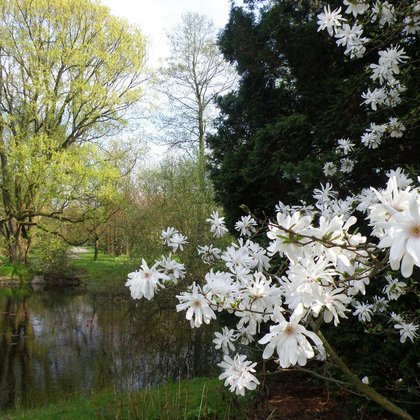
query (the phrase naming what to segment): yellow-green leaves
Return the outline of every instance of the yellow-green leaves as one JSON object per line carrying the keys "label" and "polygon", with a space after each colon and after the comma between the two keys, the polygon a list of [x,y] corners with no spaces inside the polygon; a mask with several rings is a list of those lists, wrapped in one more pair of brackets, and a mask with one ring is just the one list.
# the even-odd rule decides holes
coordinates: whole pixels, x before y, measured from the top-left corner
{"label": "yellow-green leaves", "polygon": [[23,125],[32,134],[41,131],[48,133],[59,125],[65,125],[67,129],[63,142],[64,146],[90,137],[97,126],[106,121],[118,121],[125,110],[140,98],[140,85],[145,56],[145,44],[139,29],[119,18],[112,16],[107,8],[87,0],[0,0],[0,23],[2,66],[2,82],[6,87],[1,101],[6,103],[6,122],[14,128],[15,124]]}
{"label": "yellow-green leaves", "polygon": [[29,230],[47,216],[60,220],[72,218],[81,219],[116,199],[120,172],[92,140],[96,142],[124,122],[123,117],[129,107],[140,99],[145,57],[145,43],[140,31],[126,21],[111,15],[109,9],[92,0],[0,0],[0,219],[4,229],[0,229],[10,246],[9,255],[25,255],[24,249],[11,249],[24,246],[22,239],[29,237]]}

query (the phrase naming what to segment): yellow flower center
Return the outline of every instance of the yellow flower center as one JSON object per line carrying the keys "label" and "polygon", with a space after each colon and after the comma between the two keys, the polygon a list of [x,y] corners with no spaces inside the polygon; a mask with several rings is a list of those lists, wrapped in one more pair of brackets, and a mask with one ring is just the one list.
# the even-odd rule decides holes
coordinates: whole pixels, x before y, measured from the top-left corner
{"label": "yellow flower center", "polygon": [[418,224],[413,226],[410,229],[410,235],[416,237],[416,238],[420,238],[420,225]]}
{"label": "yellow flower center", "polygon": [[285,331],[286,335],[290,335],[289,336],[294,334],[295,330],[293,326],[289,324],[286,328]]}

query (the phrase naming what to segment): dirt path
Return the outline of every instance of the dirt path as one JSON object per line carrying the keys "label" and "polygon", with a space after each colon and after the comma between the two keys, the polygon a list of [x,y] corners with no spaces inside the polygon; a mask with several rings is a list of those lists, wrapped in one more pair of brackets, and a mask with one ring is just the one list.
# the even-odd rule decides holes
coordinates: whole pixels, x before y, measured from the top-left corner
{"label": "dirt path", "polygon": [[89,252],[89,250],[83,247],[73,246],[67,251],[67,256],[68,254],[69,258],[77,258],[77,256],[81,254],[85,254]]}
{"label": "dirt path", "polygon": [[392,420],[393,416],[372,416],[362,411],[358,412],[355,407],[350,406],[352,395],[344,390],[329,390],[325,387],[316,385],[312,382],[311,377],[297,372],[284,372],[266,380],[266,384],[268,395],[262,407],[257,407],[249,418],[249,420],[337,420]]}

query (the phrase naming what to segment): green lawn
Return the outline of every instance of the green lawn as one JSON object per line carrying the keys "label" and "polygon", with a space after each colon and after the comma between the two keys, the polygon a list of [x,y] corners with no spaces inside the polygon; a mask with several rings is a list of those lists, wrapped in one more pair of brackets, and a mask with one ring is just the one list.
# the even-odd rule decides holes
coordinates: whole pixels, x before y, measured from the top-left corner
{"label": "green lawn", "polygon": [[20,410],[6,414],[3,418],[9,420],[47,420],[51,419],[68,420],[75,419],[80,420],[105,419],[221,419],[246,418],[245,413],[249,399],[236,397],[223,387],[223,383],[217,379],[205,378],[196,378],[189,380],[169,383],[159,387],[145,389],[135,392],[119,395],[112,390],[104,390],[97,393],[88,398],[79,397],[37,409],[29,410]]}
{"label": "green lawn", "polygon": [[86,278],[84,285],[88,291],[93,293],[120,292],[126,289],[124,285],[126,281],[128,273],[138,268],[141,263],[131,261],[124,255],[116,257],[100,252],[96,261],[93,260],[94,252],[93,247],[86,247],[86,253],[80,253],[71,259],[71,266],[77,269],[82,270],[86,273]]}

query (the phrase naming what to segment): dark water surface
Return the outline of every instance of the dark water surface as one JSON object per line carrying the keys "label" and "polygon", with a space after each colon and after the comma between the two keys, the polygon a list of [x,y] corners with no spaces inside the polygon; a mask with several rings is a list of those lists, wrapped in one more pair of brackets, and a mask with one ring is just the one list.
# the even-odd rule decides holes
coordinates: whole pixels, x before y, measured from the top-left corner
{"label": "dark water surface", "polygon": [[216,360],[211,342],[211,331],[191,330],[183,314],[176,314],[172,302],[160,300],[154,302],[134,301],[126,296],[92,296],[80,291],[65,289],[35,292],[21,289],[0,289],[0,411],[19,405],[25,407],[35,407],[76,394],[90,395],[91,391],[114,385],[118,389],[137,388],[160,383],[170,378],[181,378],[213,373]]}

